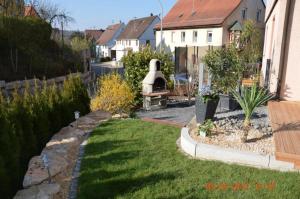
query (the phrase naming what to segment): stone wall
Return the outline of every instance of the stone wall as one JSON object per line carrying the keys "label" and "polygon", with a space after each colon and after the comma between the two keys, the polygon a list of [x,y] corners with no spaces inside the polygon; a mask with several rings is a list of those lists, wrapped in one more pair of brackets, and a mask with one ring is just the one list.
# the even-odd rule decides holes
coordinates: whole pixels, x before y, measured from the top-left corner
{"label": "stone wall", "polygon": [[[93,112],[81,118],[62,129],[56,134],[51,139],[46,145],[39,156],[32,157],[28,165],[28,169],[24,177],[23,184],[24,189],[17,192],[15,199],[47,198],[60,199],[69,198],[70,186],[72,179],[72,174],[75,167],[78,156],[79,149],[82,142],[87,139],[90,132],[101,123],[111,118],[111,114],[101,111]],[[46,154],[48,161],[49,174],[47,168],[44,163],[43,158]]]}
{"label": "stone wall", "polygon": [[[28,82],[30,86],[30,90],[34,89],[35,81],[39,87],[40,86],[43,84],[43,80],[37,79],[30,79],[28,80],[23,80],[10,82],[0,81],[0,89],[3,93],[4,95],[9,96],[13,92],[16,87],[18,87],[18,89],[22,91],[25,87],[27,81]],[[64,80],[68,77],[66,76],[62,76],[58,77],[49,79],[46,80],[48,85],[50,85],[54,83],[54,81],[59,88],[62,87]],[[85,84],[87,85],[93,80],[93,76],[91,72],[88,72],[84,73],[79,73],[80,76]],[[70,75],[74,75],[77,73],[74,73]]]}

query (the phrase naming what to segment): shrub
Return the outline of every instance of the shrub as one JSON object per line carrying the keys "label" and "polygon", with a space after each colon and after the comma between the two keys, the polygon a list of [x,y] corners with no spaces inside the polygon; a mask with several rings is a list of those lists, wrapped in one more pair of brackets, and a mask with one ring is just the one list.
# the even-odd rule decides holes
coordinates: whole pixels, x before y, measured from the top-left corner
{"label": "shrub", "polygon": [[206,54],[203,59],[205,64],[208,68],[209,71],[212,76],[212,84],[213,90],[220,92],[224,94],[229,94],[230,89],[237,87],[242,76],[244,69],[241,64],[241,62],[236,49],[233,47],[226,48],[221,48],[210,50]]}
{"label": "shrub", "polygon": [[122,59],[125,69],[125,78],[135,93],[136,96],[135,101],[139,105],[142,101],[141,95],[142,89],[142,82],[145,77],[149,71],[149,64],[152,58],[153,59],[158,59],[162,62],[161,66],[161,70],[168,82],[170,82],[170,75],[174,73],[174,64],[172,61],[172,55],[170,54],[161,53],[153,51],[150,47],[145,47],[142,51],[133,53],[131,51],[126,57],[125,55]]}
{"label": "shrub", "polygon": [[23,177],[26,171],[28,163],[31,157],[37,155],[45,145],[49,138],[61,128],[67,125],[74,120],[74,111],[79,110],[82,114],[86,114],[89,110],[89,97],[82,81],[78,76],[70,76],[64,83],[62,90],[57,89],[56,85],[48,86],[45,80],[41,87],[36,83],[33,91],[29,89],[29,85],[27,82],[24,92],[20,93],[17,85],[10,101],[4,98],[0,92],[0,180],[1,184],[0,191],[1,198],[11,198],[19,188],[21,188]]}
{"label": "shrub", "polygon": [[95,99],[92,100],[91,105],[91,109],[94,110],[99,110],[99,109],[107,111],[113,113],[113,114],[118,113],[129,113],[131,108],[132,108],[134,97],[132,90],[128,84],[117,74],[111,74],[106,76],[105,76],[98,80],[99,88],[100,88]]}
{"label": "shrub", "polygon": [[248,133],[251,123],[251,118],[256,108],[264,104],[274,97],[273,96],[272,94],[268,93],[268,91],[262,88],[260,88],[256,85],[254,85],[250,88],[242,88],[242,90],[241,94],[234,90],[232,90],[232,93],[235,98],[243,109],[245,115],[244,126],[244,134],[242,138],[242,141],[246,142],[248,134]]}

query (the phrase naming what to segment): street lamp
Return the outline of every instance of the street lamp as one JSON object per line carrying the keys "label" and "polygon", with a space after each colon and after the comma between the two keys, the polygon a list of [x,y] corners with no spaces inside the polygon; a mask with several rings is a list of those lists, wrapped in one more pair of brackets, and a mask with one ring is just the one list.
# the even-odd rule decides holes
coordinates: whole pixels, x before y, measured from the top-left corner
{"label": "street lamp", "polygon": [[162,52],[162,48],[163,34],[163,27],[162,29],[163,23],[163,5],[161,1],[162,0],[158,0],[161,7],[161,22],[160,31],[161,35],[160,44],[160,54]]}

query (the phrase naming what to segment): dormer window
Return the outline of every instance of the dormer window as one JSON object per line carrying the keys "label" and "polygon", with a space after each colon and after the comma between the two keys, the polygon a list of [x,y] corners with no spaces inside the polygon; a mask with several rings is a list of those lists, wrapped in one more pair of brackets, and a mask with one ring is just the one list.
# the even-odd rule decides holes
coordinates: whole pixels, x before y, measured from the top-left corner
{"label": "dormer window", "polygon": [[247,19],[247,8],[244,8],[242,11],[242,19],[245,20]]}
{"label": "dormer window", "polygon": [[259,9],[256,14],[256,20],[257,22],[261,22],[261,15],[262,11],[263,10]]}

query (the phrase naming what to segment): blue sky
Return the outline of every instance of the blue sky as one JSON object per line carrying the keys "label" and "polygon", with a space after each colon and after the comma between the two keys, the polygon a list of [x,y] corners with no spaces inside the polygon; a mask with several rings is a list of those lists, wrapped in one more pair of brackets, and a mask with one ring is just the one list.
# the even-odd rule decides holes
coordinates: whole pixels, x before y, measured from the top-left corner
{"label": "blue sky", "polygon": [[[109,24],[115,23],[120,21],[127,22],[135,17],[142,17],[150,15],[150,13],[156,14],[156,15],[160,14],[160,6],[158,0],[53,0],[51,1],[68,11],[69,15],[76,19],[76,23],[70,24],[67,29],[78,30],[82,30],[92,28],[101,28],[105,29]],[[176,0],[160,0],[163,2],[165,11],[164,12],[164,16],[171,8],[175,4]]]}

